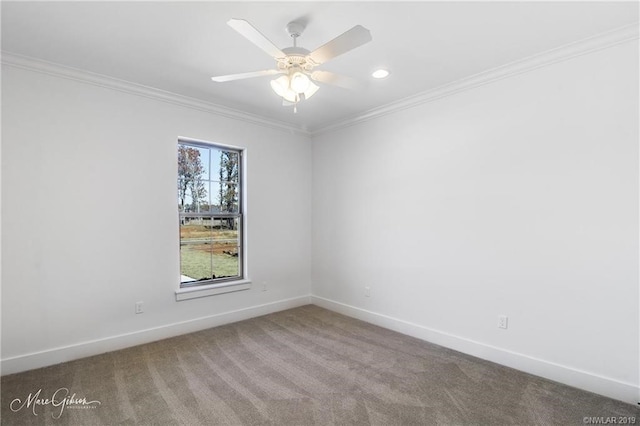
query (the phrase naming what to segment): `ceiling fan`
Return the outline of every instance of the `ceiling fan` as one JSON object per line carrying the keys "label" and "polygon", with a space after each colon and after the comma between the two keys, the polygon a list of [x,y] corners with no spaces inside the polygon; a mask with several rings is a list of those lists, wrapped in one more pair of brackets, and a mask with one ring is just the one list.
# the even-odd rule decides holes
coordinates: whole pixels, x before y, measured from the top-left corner
{"label": "ceiling fan", "polygon": [[361,26],[357,25],[311,52],[306,49],[297,46],[297,39],[306,27],[300,22],[290,22],[285,28],[287,32],[293,39],[293,46],[281,49],[276,46],[246,20],[238,19],[230,19],[227,24],[276,60],[276,69],[258,71],[212,77],[213,82],[224,82],[270,75],[284,74],[271,82],[271,86],[275,93],[283,98],[283,105],[287,106],[294,105],[294,112],[297,112],[297,103],[312,96],[319,88],[313,81],[350,89],[358,86],[358,82],[352,78],[320,70],[313,69],[338,56],[369,42],[372,38],[369,30]]}

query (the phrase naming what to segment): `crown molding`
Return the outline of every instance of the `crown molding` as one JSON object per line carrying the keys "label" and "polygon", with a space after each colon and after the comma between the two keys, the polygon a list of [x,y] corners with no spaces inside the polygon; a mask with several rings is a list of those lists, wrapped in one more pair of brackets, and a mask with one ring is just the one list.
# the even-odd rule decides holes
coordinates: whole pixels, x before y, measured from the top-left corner
{"label": "crown molding", "polygon": [[87,84],[110,89],[175,105],[257,125],[277,130],[309,136],[309,132],[301,128],[296,127],[291,124],[253,114],[221,105],[201,100],[108,76],[87,71],[5,51],[1,51],[1,63],[5,65],[76,81]]}
{"label": "crown molding", "polygon": [[349,117],[311,130],[311,137],[345,128],[370,120],[381,117],[446,97],[487,84],[586,54],[638,39],[639,35],[639,22],[574,42],[491,69],[411,96]]}

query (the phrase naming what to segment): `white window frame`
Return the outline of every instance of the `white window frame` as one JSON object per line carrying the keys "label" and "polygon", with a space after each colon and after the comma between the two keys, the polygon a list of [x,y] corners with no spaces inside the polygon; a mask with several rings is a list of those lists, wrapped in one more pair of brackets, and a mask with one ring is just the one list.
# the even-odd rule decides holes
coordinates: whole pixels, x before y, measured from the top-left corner
{"label": "white window frame", "polygon": [[[222,217],[239,217],[240,246],[238,250],[240,266],[239,270],[240,276],[236,277],[223,278],[185,284],[178,279],[180,287],[175,291],[176,301],[179,301],[251,289],[251,282],[248,278],[247,258],[246,193],[246,148],[184,137],[178,137],[176,148],[181,144],[202,148],[235,151],[239,153],[238,170],[238,187],[239,193],[237,214],[197,214],[201,216]],[[180,256],[180,228],[181,219],[185,214],[178,212],[178,260]]]}

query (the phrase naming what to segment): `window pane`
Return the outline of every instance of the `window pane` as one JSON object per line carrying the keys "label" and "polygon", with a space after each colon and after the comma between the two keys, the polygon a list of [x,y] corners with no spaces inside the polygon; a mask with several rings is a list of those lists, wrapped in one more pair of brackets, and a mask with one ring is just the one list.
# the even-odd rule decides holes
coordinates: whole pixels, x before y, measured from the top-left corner
{"label": "window pane", "polygon": [[221,165],[222,151],[215,148],[211,148],[210,152],[211,164],[211,168],[210,173],[209,180],[220,180]]}
{"label": "window pane", "polygon": [[220,218],[217,222],[213,229],[213,266],[214,274],[219,278],[240,275],[240,231],[240,223],[239,218]]}
{"label": "window pane", "polygon": [[213,213],[221,213],[220,203],[221,195],[222,195],[221,190],[221,186],[219,182],[210,182],[211,205],[210,212]]}
{"label": "window pane", "polygon": [[226,183],[215,183],[218,190],[218,199],[221,213],[235,213],[239,212],[239,202],[238,185],[231,183]]}
{"label": "window pane", "polygon": [[204,148],[198,148],[201,153],[202,162],[204,171],[203,170],[202,179],[207,180],[211,180],[213,177],[210,172],[210,168],[212,160],[211,157],[212,153],[210,149]]}
{"label": "window pane", "polygon": [[216,278],[235,277],[240,275],[239,249],[237,245],[230,241],[223,242],[221,241],[216,241],[213,245],[213,271],[216,277]]}
{"label": "window pane", "polygon": [[185,197],[186,199],[186,195],[187,189],[185,180],[183,178],[179,177],[177,181],[177,196],[178,208],[179,212],[181,212],[185,211],[184,207],[186,202]]}
{"label": "window pane", "polygon": [[178,199],[179,211],[188,212],[208,212],[210,207],[210,200],[209,195],[210,193],[209,182],[198,179],[187,182],[181,179],[178,179],[177,187],[178,193]]}
{"label": "window pane", "polygon": [[212,235],[213,221],[209,218],[198,217],[198,218],[181,218],[180,235],[181,271],[182,278],[181,282],[205,279],[211,279],[213,275],[212,260],[211,256],[212,252]]}
{"label": "window pane", "polygon": [[210,154],[209,149],[182,144],[178,144],[178,176],[183,177],[189,180],[194,177],[197,177],[204,180],[211,180],[211,176],[209,171],[210,163]]}
{"label": "window pane", "polygon": [[193,183],[194,187],[194,192],[197,196],[197,202],[196,204],[197,208],[196,212],[208,212],[210,207],[210,193],[209,182],[197,181]]}
{"label": "window pane", "polygon": [[210,169],[209,171],[210,165],[210,150],[206,148],[196,147],[191,147],[199,153],[200,164],[202,168],[199,177],[204,180],[211,180]]}
{"label": "window pane", "polygon": [[179,204],[180,202],[182,206],[182,211],[187,212],[193,212],[195,211],[192,198],[188,190],[186,194],[184,194],[184,199],[179,200]]}
{"label": "window pane", "polygon": [[239,156],[237,152],[227,151],[220,151],[220,168],[219,172],[218,177],[212,176],[212,180],[218,180],[222,182],[228,182],[239,183]]}

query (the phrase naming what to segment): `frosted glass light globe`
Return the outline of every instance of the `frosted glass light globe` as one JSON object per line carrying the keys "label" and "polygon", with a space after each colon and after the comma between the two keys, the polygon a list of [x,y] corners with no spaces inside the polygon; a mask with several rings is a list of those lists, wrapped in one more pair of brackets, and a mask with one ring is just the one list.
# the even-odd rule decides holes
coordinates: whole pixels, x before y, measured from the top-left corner
{"label": "frosted glass light globe", "polygon": [[306,91],[309,87],[310,83],[309,77],[301,72],[297,71],[298,72],[294,72],[291,78],[290,86],[293,91],[297,93],[302,93]]}

